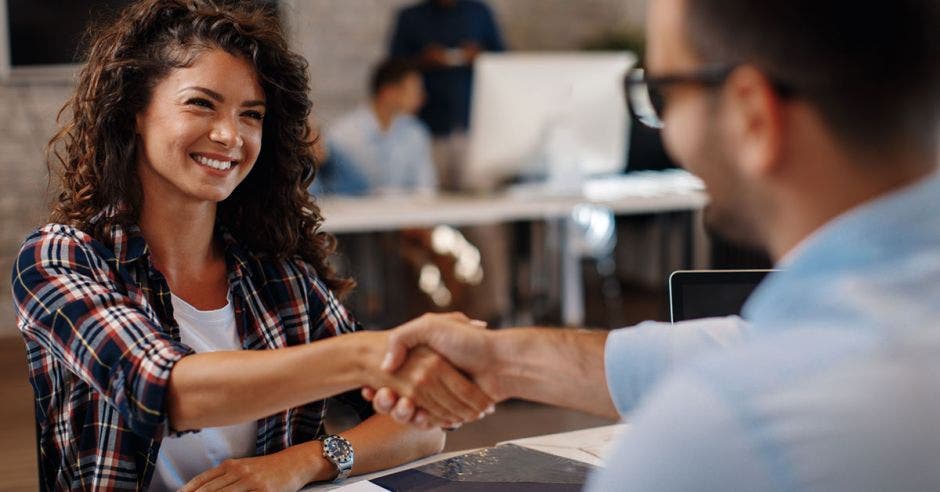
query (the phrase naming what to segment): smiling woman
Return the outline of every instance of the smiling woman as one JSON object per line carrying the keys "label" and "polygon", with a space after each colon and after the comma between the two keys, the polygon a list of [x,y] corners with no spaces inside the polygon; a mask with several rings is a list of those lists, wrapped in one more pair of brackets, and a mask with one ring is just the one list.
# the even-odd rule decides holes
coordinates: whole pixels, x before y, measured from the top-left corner
{"label": "smiling woman", "polygon": [[[13,287],[19,327],[26,342],[39,422],[42,489],[163,490],[295,490],[309,482],[386,468],[438,451],[444,445],[441,430],[422,431],[400,426],[384,416],[372,416],[368,405],[353,390],[363,386],[388,387],[410,395],[419,380],[439,389],[416,402],[446,423],[476,419],[492,401],[437,355],[426,351],[395,376],[378,369],[388,337],[383,332],[357,333],[359,326],[337,300],[353,282],[336,276],[325,261],[333,250],[334,238],[318,230],[323,218],[305,191],[316,170],[310,153],[306,61],[288,49],[275,15],[263,3],[202,0],[143,0],[128,7],[117,21],[95,34],[74,95],[62,110],[66,122],[50,142],[50,167],[59,172],[61,189],[49,223],[27,237],[13,270]],[[364,421],[339,436],[327,436],[323,427],[325,398],[336,395],[352,404]],[[463,321],[456,315],[416,319],[419,324]],[[447,388],[460,386],[459,399]]]}

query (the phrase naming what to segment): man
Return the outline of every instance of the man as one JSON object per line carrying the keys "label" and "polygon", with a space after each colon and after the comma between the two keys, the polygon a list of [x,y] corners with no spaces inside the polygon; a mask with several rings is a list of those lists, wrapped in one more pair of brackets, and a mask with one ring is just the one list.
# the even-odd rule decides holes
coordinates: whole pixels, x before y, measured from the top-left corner
{"label": "man", "polygon": [[[745,307],[744,319],[726,318],[667,325],[651,323],[609,333],[571,330],[519,329],[491,332],[460,323],[434,329],[416,324],[393,333],[386,367],[397,367],[409,347],[425,343],[468,373],[496,400],[518,397],[609,415],[630,413],[632,425],[608,459],[609,466],[590,482],[594,490],[940,490],[940,423],[940,202],[940,178],[936,173],[940,127],[940,71],[937,1],[903,0],[886,4],[774,0],[757,5],[743,0],[654,0],[650,6],[647,74],[634,82],[631,93],[651,97],[645,120],[662,125],[666,147],[675,159],[704,180],[712,200],[705,214],[709,224],[733,238],[765,246],[783,271],[768,278]],[[404,421],[415,412],[408,399],[380,389],[374,405]],[[435,414],[418,411],[417,422],[436,422]]]}
{"label": "man", "polygon": [[431,159],[431,147],[430,134],[423,124],[413,115],[424,102],[424,92],[420,72],[416,66],[402,59],[389,59],[379,64],[374,71],[370,83],[370,101],[342,118],[328,130],[329,153],[337,155],[367,181],[368,193],[435,193],[437,186],[436,170]]}
{"label": "man", "polygon": [[439,167],[442,185],[447,189],[459,188],[459,171],[469,119],[473,61],[481,51],[504,51],[504,45],[498,27],[490,10],[485,4],[476,0],[426,0],[400,11],[395,24],[389,50],[391,56],[408,58],[416,62],[424,73],[428,98],[420,113],[420,117],[429,127],[434,136],[434,159]]}

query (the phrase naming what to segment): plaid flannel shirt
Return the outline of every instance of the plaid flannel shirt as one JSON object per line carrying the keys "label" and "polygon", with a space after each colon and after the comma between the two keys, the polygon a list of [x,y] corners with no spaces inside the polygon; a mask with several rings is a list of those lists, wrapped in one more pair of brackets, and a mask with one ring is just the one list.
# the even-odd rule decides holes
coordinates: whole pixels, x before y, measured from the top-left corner
{"label": "plaid flannel shirt", "polygon": [[[24,243],[13,269],[13,292],[20,330],[26,342],[30,381],[35,392],[41,456],[42,489],[73,490],[146,490],[152,477],[162,437],[168,432],[165,398],[169,375],[176,362],[193,351],[180,341],[178,326],[173,316],[168,283],[152,266],[146,243],[137,228],[112,227],[109,246],[72,227],[52,223],[31,234]],[[239,336],[245,350],[272,349],[307,343],[360,329],[347,311],[340,305],[309,264],[299,260],[279,260],[247,253],[227,234],[223,233],[229,283]],[[256,455],[268,454],[322,436],[326,403],[318,401],[258,420]],[[362,418],[369,414],[369,406],[352,392],[342,396]]]}

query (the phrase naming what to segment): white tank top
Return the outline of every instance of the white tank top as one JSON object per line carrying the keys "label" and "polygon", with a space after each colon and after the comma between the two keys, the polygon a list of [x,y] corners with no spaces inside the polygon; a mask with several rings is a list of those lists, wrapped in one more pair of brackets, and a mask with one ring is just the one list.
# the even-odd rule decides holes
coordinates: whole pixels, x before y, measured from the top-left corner
{"label": "white tank top", "polygon": [[[217,466],[227,459],[253,456],[255,452],[257,424],[253,422],[222,427],[206,428],[197,433],[190,433],[177,437],[167,436],[162,441],[153,478],[149,490],[153,491],[178,490],[197,475]],[[224,308],[208,311],[201,311],[172,294],[171,299],[175,318],[179,324],[181,341],[199,353],[242,349],[236,327],[234,310],[230,298]]]}

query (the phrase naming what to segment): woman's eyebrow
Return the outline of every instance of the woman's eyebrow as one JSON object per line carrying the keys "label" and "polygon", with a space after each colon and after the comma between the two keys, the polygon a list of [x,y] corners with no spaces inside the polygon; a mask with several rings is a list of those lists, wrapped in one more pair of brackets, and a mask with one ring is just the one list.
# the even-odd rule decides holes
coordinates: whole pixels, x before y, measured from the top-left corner
{"label": "woman's eyebrow", "polygon": [[[201,92],[220,103],[224,103],[225,99],[223,95],[217,92],[207,88],[199,86],[189,86],[180,90],[179,93],[189,90],[193,90]],[[242,102],[240,106],[246,107],[265,106],[265,101],[259,99],[257,100],[247,100]]]}

